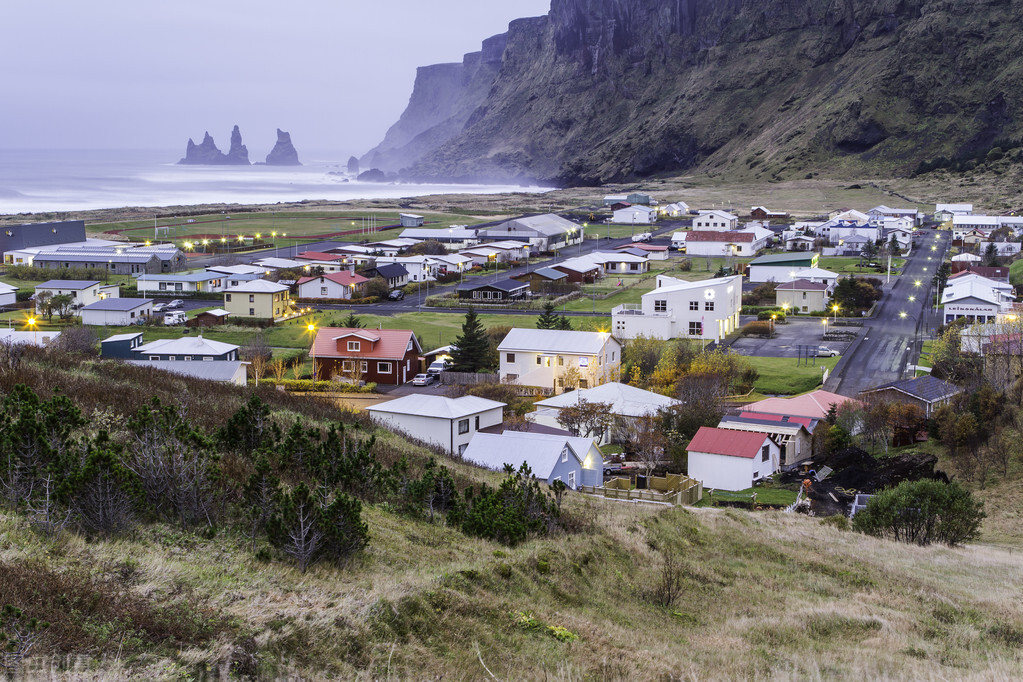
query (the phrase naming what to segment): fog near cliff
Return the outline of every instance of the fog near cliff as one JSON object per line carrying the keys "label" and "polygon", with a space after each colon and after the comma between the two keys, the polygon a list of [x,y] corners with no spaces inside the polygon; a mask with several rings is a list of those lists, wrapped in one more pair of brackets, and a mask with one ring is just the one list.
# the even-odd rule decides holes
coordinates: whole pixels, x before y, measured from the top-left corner
{"label": "fog near cliff", "polygon": [[482,39],[504,31],[511,19],[547,13],[550,0],[518,0],[513,3],[489,3],[476,0],[381,0],[377,2],[227,0],[154,3],[125,0],[85,3],[74,0],[5,0],[3,13],[7,30],[0,47],[3,70],[4,109],[0,148],[81,149],[126,148],[168,150],[176,161],[190,136],[198,143],[207,129],[222,150],[228,147],[232,125],[239,124],[251,159],[260,161],[274,145],[276,127],[289,131],[301,157],[330,152],[361,154],[381,140],[388,126],[397,120],[409,99],[417,66],[461,60],[463,53],[479,50]]}

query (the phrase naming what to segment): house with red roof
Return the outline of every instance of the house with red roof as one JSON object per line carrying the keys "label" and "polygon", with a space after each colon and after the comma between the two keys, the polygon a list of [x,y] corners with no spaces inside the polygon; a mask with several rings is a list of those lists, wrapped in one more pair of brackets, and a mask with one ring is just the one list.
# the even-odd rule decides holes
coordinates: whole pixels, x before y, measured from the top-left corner
{"label": "house with red roof", "polygon": [[749,432],[710,427],[700,427],[688,446],[688,476],[702,482],[704,487],[732,491],[743,490],[752,486],[754,481],[770,476],[780,468],[780,448],[768,433],[753,431]]}
{"label": "house with red roof", "polygon": [[297,282],[298,298],[342,299],[361,298],[364,286],[369,280],[361,275],[346,271],[341,272],[327,273],[317,277],[301,277]]}
{"label": "house with red roof", "polygon": [[414,333],[409,330],[377,330],[357,328],[341,328],[325,327],[318,330],[309,354],[314,362],[314,372],[317,379],[327,379],[338,376],[389,385],[404,384],[419,372],[419,357],[423,351]]}
{"label": "house with red roof", "polygon": [[744,406],[744,411],[749,412],[774,414],[792,417],[806,417],[820,419],[824,419],[831,405],[840,406],[848,401],[857,406],[861,405],[860,401],[841,395],[819,389],[805,394],[786,398],[767,398]]}
{"label": "house with red roof", "polygon": [[719,421],[718,428],[742,431],[754,431],[766,433],[777,443],[781,451],[780,466],[785,468],[794,466],[813,457],[815,443],[813,435],[820,420],[805,417],[777,415],[762,413],[741,412],[738,416],[726,415]]}

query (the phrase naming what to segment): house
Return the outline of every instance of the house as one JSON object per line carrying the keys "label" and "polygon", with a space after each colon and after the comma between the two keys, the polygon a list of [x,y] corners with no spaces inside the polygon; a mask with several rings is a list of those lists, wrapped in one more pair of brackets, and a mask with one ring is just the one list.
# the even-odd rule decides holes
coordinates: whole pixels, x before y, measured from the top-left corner
{"label": "house", "polygon": [[45,347],[58,338],[61,332],[54,330],[45,330],[21,331],[7,328],[9,329],[0,329],[0,344],[11,345],[27,344],[41,347]]}
{"label": "house", "polygon": [[637,204],[647,206],[656,205],[658,202],[649,195],[641,192],[634,192],[626,195],[626,201],[632,204]]}
{"label": "house", "polygon": [[106,298],[82,307],[78,312],[83,325],[108,326],[123,326],[143,323],[152,313],[153,300],[144,298]]}
{"label": "house", "polygon": [[196,314],[195,316],[187,320],[185,324],[188,327],[204,327],[217,326],[227,324],[230,314],[227,310],[221,309],[210,309]]}
{"label": "house", "polygon": [[845,237],[839,241],[832,255],[836,255],[857,256],[861,255],[868,243],[872,243],[874,240],[864,235],[858,235],[854,234]]}
{"label": "house", "polygon": [[995,267],[989,267],[976,265],[971,262],[953,262],[951,265],[951,271],[950,280],[959,276],[963,273],[973,273],[990,280],[1001,283],[1008,284],[1010,271],[1008,267],[1001,266]]}
{"label": "house", "polygon": [[16,301],[18,288],[9,284],[0,282],[0,306],[13,305]]}
{"label": "house", "polygon": [[748,432],[703,426],[699,429],[687,447],[688,457],[688,476],[702,482],[704,487],[732,491],[744,490],[751,487],[754,481],[768,477],[780,468],[780,449],[768,433],[753,431]]}
{"label": "house", "polygon": [[870,217],[865,213],[852,209],[838,209],[829,213],[829,221],[841,221],[849,223],[854,223],[860,225],[868,225]]}
{"label": "house", "polygon": [[335,253],[313,252],[309,251],[299,254],[295,258],[303,263],[302,270],[312,274],[314,268],[320,268],[324,273],[341,272],[349,269],[351,265],[358,265],[366,263],[374,259],[368,253]]}
{"label": "house", "polygon": [[915,208],[894,208],[883,205],[879,205],[869,210],[867,214],[872,221],[879,222],[886,218],[909,218],[913,224],[918,225],[922,223],[923,213]]}
{"label": "house", "polygon": [[793,280],[803,279],[811,282],[824,283],[829,289],[833,289],[839,277],[838,273],[820,268],[815,267],[795,271],[791,276]]}
{"label": "house", "polygon": [[134,357],[133,350],[143,343],[143,332],[132,332],[134,333],[119,334],[111,336],[100,341],[100,356],[103,358],[120,359],[130,359]]}
{"label": "house", "polygon": [[787,468],[812,458],[814,454],[812,430],[820,420],[801,417],[784,417],[777,415],[771,415],[751,413],[743,413],[738,416],[724,416],[716,428],[730,430],[766,433],[778,444],[780,451],[780,467]]}
{"label": "house", "polygon": [[247,383],[247,367],[248,363],[239,361],[211,362],[204,362],[200,360],[186,361],[157,361],[132,359],[128,361],[131,365],[150,368],[192,378],[227,383],[244,387]]}
{"label": "house", "polygon": [[975,230],[991,231],[1001,227],[1001,222],[997,216],[971,215],[954,215],[952,218],[952,236],[953,240],[961,239],[963,235]]}
{"label": "house", "polygon": [[934,220],[938,222],[947,222],[957,215],[967,216],[972,215],[973,209],[973,204],[968,203],[948,204],[939,204],[935,205]]}
{"label": "house", "polygon": [[566,274],[570,283],[594,283],[601,273],[601,267],[591,260],[582,258],[572,258],[550,266],[553,269]]}
{"label": "house", "polygon": [[245,282],[224,292],[224,304],[223,308],[236,317],[243,317],[279,320],[288,316],[291,312],[290,291],[289,286],[264,280],[254,280],[249,282]]}
{"label": "house", "polygon": [[640,304],[622,304],[612,309],[612,330],[616,337],[630,339],[642,336],[661,339],[688,338],[719,341],[738,328],[742,291],[742,277],[738,275],[690,282],[661,275],[657,277],[657,288],[643,295]]}
{"label": "house", "polygon": [[72,308],[76,310],[106,298],[114,298],[119,297],[119,287],[115,285],[105,285],[98,281],[86,280],[49,280],[35,286],[36,311],[40,312],[40,302],[47,297],[66,295],[72,297]]}
{"label": "house", "polygon": [[952,263],[979,263],[984,259],[980,256],[972,253],[960,253],[951,258]]}
{"label": "house", "polygon": [[926,417],[930,418],[935,410],[941,406],[949,403],[954,396],[961,392],[961,388],[930,375],[925,375],[911,379],[892,382],[870,389],[861,392],[860,397],[865,400],[878,399],[915,405],[923,411]]}
{"label": "house", "polygon": [[584,238],[582,226],[555,214],[525,216],[505,221],[494,226],[479,229],[477,235],[484,241],[512,240],[529,243],[533,250],[542,252],[551,251],[570,245],[580,243]]}
{"label": "house", "polygon": [[450,398],[438,395],[411,394],[366,408],[373,421],[391,430],[440,447],[447,453],[462,455],[473,438],[481,429],[502,424],[504,403],[469,395],[456,398]]}
{"label": "house", "polygon": [[671,240],[671,248],[678,250],[685,250],[688,233],[686,230],[673,233]]}
{"label": "house", "polygon": [[502,471],[506,464],[517,470],[524,462],[538,480],[551,484],[556,480],[561,480],[570,489],[575,490],[582,486],[601,486],[603,482],[603,457],[592,439],[569,437],[557,435],[505,430],[502,434],[477,433],[462,454],[463,460],[491,470]]}
{"label": "house", "polygon": [[361,275],[348,271],[328,273],[318,277],[301,277],[297,282],[297,297],[301,299],[349,299],[362,297],[365,284],[369,280]]}
{"label": "house", "polygon": [[543,267],[526,273],[512,276],[514,280],[527,283],[531,292],[536,293],[551,293],[557,291],[561,291],[569,282],[569,275],[563,271],[548,267]]}
{"label": "house", "polygon": [[692,229],[698,231],[711,231],[724,232],[735,231],[739,229],[738,216],[725,211],[715,210],[701,211],[693,220]]}
{"label": "house", "polygon": [[[567,392],[534,403],[536,410],[527,414],[527,418],[534,423],[555,428],[562,427],[556,418],[562,409],[575,406],[582,402],[610,404],[608,413],[624,420],[631,420],[656,416],[659,410],[669,408],[677,404],[677,400],[669,397],[617,382],[609,382],[599,386]],[[603,434],[593,434],[600,439],[600,443],[610,442],[614,426]]]}
{"label": "house", "polygon": [[794,233],[784,239],[785,249],[788,251],[813,251],[817,240],[814,236],[801,233]]}
{"label": "house", "polygon": [[135,346],[131,350],[134,359],[138,360],[176,362],[184,362],[199,361],[203,362],[220,361],[238,361],[238,345],[206,339],[200,334],[194,337],[188,336],[172,339],[160,339],[147,343]]}
{"label": "house", "polygon": [[782,254],[770,254],[757,257],[749,263],[749,282],[754,283],[777,282],[788,282],[794,280],[796,272],[818,266],[820,255],[816,253],[784,253]]}
{"label": "house", "polygon": [[997,321],[1011,313],[1014,296],[1012,286],[1007,284],[986,279],[974,273],[963,273],[954,279],[950,278],[941,296],[941,302],[945,324],[949,324],[959,318],[964,318],[970,322],[988,323]]}
{"label": "house", "polygon": [[393,257],[381,256],[376,259],[376,266],[392,264],[400,265],[406,270],[408,278],[411,282],[416,283],[431,281],[435,281],[440,271],[440,264],[430,256],[423,256]]}
{"label": "house", "polygon": [[617,224],[651,224],[656,222],[658,214],[657,210],[648,206],[638,205],[629,205],[613,211],[612,218],[612,223]]}
{"label": "house", "polygon": [[787,312],[791,310],[796,313],[810,313],[825,310],[829,299],[830,290],[827,284],[800,279],[780,284],[775,288],[776,304]]}
{"label": "house", "polygon": [[476,229],[463,226],[453,226],[447,229],[437,228],[411,228],[403,230],[399,238],[419,241],[434,240],[446,245],[447,249],[468,247],[478,244],[480,240]]}
{"label": "house", "polygon": [[561,330],[512,328],[498,346],[500,360],[499,377],[501,381],[551,389],[556,393],[566,388],[588,388],[619,379],[621,359],[621,345],[612,335],[602,332],[570,331]]}
{"label": "house", "polygon": [[979,245],[989,239],[990,231],[987,231],[974,229],[962,234],[961,241],[963,246]]}
{"label": "house", "polygon": [[667,260],[669,247],[665,245],[657,244],[651,244],[643,242],[637,242],[622,245],[615,247],[615,250],[619,250],[638,255],[644,255],[650,260]]}
{"label": "house", "polygon": [[226,278],[224,274],[207,270],[198,272],[179,274],[147,274],[139,275],[136,279],[137,292],[154,295],[172,295],[184,293],[207,292],[219,292],[224,290]]}
{"label": "house", "polygon": [[416,228],[424,226],[424,217],[420,215],[403,213],[400,213],[399,216],[401,227],[408,228]]}
{"label": "house", "polygon": [[773,414],[792,417],[807,417],[815,419],[824,419],[832,405],[839,406],[850,401],[855,405],[859,405],[859,401],[848,397],[822,390],[817,390],[804,394],[788,398],[769,398],[745,405],[744,412]]}
{"label": "house", "polygon": [[[867,241],[876,241],[880,238],[881,228],[839,221],[834,224],[826,224],[819,229],[819,236],[827,238],[829,243],[840,247],[847,244],[861,244]],[[851,238],[863,238],[855,241]]]}
{"label": "house", "polygon": [[395,256],[412,246],[421,242],[422,240],[406,238],[398,238],[396,239],[385,240],[369,243],[366,247],[373,250],[371,251],[387,256]]}
{"label": "house", "polygon": [[751,208],[750,217],[754,220],[773,220],[784,221],[789,219],[789,213],[777,211],[772,211],[762,206],[756,206]]}
{"label": "house", "polygon": [[686,215],[690,212],[690,207],[685,201],[676,201],[660,207],[661,214],[667,217],[676,218],[682,217]]}
{"label": "house", "polygon": [[508,262],[514,259],[511,253],[506,250],[492,247],[488,244],[484,244],[476,247],[459,251],[459,255],[470,259],[474,266],[480,266],[491,265],[497,263]]}
{"label": "house", "polygon": [[649,271],[650,264],[647,255],[634,255],[622,252],[611,253],[607,252],[594,252],[580,258],[587,259],[597,264],[605,274],[641,274]]}
{"label": "house", "polygon": [[526,297],[529,291],[529,284],[512,279],[504,279],[493,282],[475,283],[467,283],[456,287],[458,298],[475,300],[485,302],[503,303]]}
{"label": "house", "polygon": [[375,267],[369,268],[365,271],[366,275],[371,278],[378,276],[382,278],[387,282],[388,288],[395,289],[403,287],[409,283],[409,274],[404,266],[396,263],[377,265]]}
{"label": "house", "polygon": [[986,255],[988,247],[993,244],[997,257],[1009,257],[1017,255],[1021,252],[1021,244],[1018,242],[983,242],[979,244],[979,252]]}
{"label": "house", "polygon": [[207,268],[208,272],[222,275],[227,277],[236,276],[250,276],[254,278],[260,277],[267,273],[265,268],[256,265],[242,264],[218,266],[211,266]]}
{"label": "house", "polygon": [[317,330],[309,355],[314,360],[314,375],[322,380],[336,376],[388,385],[403,384],[417,374],[419,369],[419,359],[422,349],[414,333],[408,330],[372,330],[357,328],[339,328],[325,327]]}
{"label": "house", "polygon": [[715,231],[693,230],[688,233],[686,241],[687,256],[752,256],[762,249],[766,248],[773,236],[773,231],[757,227],[748,230],[734,231]]}
{"label": "house", "polygon": [[443,275],[463,272],[473,266],[473,262],[471,258],[455,253],[457,254],[435,255],[429,257],[437,264],[439,274]]}

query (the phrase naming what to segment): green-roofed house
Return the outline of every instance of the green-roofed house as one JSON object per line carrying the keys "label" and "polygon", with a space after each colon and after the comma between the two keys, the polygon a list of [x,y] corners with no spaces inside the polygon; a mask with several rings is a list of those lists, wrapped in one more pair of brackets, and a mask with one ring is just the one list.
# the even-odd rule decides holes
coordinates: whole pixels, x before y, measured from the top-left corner
{"label": "green-roofed house", "polygon": [[817,267],[820,257],[819,253],[811,253],[791,252],[793,253],[773,254],[760,256],[749,263],[749,281],[755,283],[792,281],[796,272]]}

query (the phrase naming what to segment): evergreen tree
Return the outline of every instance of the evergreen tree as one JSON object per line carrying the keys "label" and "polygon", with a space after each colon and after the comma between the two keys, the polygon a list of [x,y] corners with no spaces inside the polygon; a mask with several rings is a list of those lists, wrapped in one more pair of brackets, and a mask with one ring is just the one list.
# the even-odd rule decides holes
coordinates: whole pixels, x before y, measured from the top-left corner
{"label": "evergreen tree", "polygon": [[537,329],[558,329],[560,323],[559,316],[555,314],[555,307],[553,301],[547,300],[543,305],[543,312],[539,317],[536,324]]}
{"label": "evergreen tree", "polygon": [[355,315],[353,311],[350,311],[347,317],[343,319],[341,323],[341,327],[346,328],[361,328],[364,326],[361,322],[360,318]]}
{"label": "evergreen tree", "polygon": [[994,242],[989,242],[984,254],[985,265],[989,267],[998,267],[998,253]]}
{"label": "evergreen tree", "polygon": [[568,317],[564,315],[559,316],[557,320],[557,329],[562,330],[572,330],[572,326],[570,321]]}
{"label": "evergreen tree", "polygon": [[478,372],[484,369],[489,369],[491,362],[490,343],[485,330],[474,309],[470,307],[466,314],[465,321],[462,326],[462,333],[454,342],[456,348],[452,350],[451,357],[453,364],[453,370],[459,372]]}

